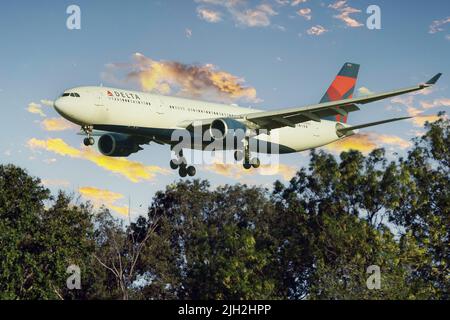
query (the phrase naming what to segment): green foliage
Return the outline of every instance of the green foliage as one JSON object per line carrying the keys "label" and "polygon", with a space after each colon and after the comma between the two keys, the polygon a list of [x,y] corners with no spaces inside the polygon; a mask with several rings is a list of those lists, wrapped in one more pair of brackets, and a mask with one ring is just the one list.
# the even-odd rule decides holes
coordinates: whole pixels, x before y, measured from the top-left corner
{"label": "green foliage", "polygon": [[[76,264],[86,272],[85,263],[92,245],[89,239],[89,233],[92,227],[91,222],[90,208],[83,206],[77,207],[72,205],[69,197],[61,193],[54,200],[50,195],[49,191],[40,185],[40,181],[29,176],[22,169],[10,166],[0,166],[0,299],[46,299],[75,298],[81,296],[66,290],[67,267],[72,264]],[[77,294],[83,295],[81,291]]]}
{"label": "green foliage", "polygon": [[[406,157],[393,161],[386,158],[384,150],[378,149],[366,156],[356,151],[343,152],[338,159],[324,152],[312,152],[309,167],[301,169],[286,186],[277,180],[272,191],[240,184],[212,189],[207,181],[183,181],[170,185],[155,195],[147,214],[129,225],[113,217],[105,207],[95,212],[89,204],[75,204],[72,198],[60,192],[54,199],[38,179],[30,177],[24,170],[10,165],[0,167],[0,298],[5,299],[449,299],[450,285],[450,222],[449,121],[443,117],[437,123],[427,125],[427,134],[415,140]],[[82,276],[82,290],[66,289],[67,267],[72,264],[79,265]],[[368,289],[368,266],[379,265],[381,273],[381,289]]]}

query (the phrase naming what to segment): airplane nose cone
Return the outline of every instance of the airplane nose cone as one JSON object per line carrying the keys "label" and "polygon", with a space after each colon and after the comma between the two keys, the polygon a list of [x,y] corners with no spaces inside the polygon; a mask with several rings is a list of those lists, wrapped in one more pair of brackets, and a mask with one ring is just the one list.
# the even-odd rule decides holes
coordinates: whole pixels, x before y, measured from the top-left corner
{"label": "airplane nose cone", "polygon": [[60,107],[61,109],[60,103],[60,99],[56,99],[58,100],[54,101],[53,106],[58,113],[59,113]]}
{"label": "airplane nose cone", "polygon": [[84,123],[85,119],[83,119],[83,113],[79,113],[79,106],[77,106],[74,102],[69,99],[68,99],[64,97],[57,99],[54,103],[54,108],[62,117],[71,122],[78,124]]}
{"label": "airplane nose cone", "polygon": [[54,102],[54,109],[62,116],[66,118],[68,115],[68,109],[67,102],[64,102],[62,98],[58,99]]}

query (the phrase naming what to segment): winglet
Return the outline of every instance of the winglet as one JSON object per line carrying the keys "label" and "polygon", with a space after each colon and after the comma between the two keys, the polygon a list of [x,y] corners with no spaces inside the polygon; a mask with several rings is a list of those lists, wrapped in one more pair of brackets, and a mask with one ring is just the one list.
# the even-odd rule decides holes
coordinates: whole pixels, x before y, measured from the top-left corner
{"label": "winglet", "polygon": [[436,74],[436,75],[424,84],[429,85],[434,85],[436,82],[437,84],[437,82],[442,75],[442,73],[440,73]]}

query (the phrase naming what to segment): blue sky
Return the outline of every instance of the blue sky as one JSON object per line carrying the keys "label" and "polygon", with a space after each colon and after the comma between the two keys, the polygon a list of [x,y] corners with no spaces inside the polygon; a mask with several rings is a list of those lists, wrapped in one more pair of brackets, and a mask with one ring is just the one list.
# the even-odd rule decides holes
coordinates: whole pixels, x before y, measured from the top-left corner
{"label": "blue sky", "polygon": [[[393,152],[405,153],[409,140],[422,132],[421,122],[432,119],[437,112],[448,110],[450,94],[449,62],[450,52],[450,3],[446,1],[355,1],[236,0],[158,1],[90,1],[17,1],[4,3],[0,12],[0,36],[3,45],[0,54],[0,105],[2,109],[1,123],[4,134],[0,142],[0,163],[12,163],[27,168],[31,174],[41,177],[49,188],[55,191],[61,189],[80,194],[96,203],[105,202],[116,212],[123,212],[130,195],[133,215],[142,213],[156,191],[178,179],[175,172],[167,171],[170,155],[167,147],[152,145],[129,158],[130,164],[147,172],[134,181],[116,167],[122,163],[102,164],[102,158],[83,150],[78,130],[61,121],[53,109],[45,105],[45,100],[53,100],[66,88],[82,85],[107,85],[127,88],[156,90],[136,81],[126,81],[126,71],[140,66],[135,54],[139,53],[162,66],[175,62],[199,68],[211,63],[213,72],[224,71],[239,87],[256,89],[256,99],[242,96],[238,99],[229,98],[230,102],[267,109],[297,106],[318,102],[343,63],[348,61],[362,64],[357,86],[361,94],[377,91],[395,89],[423,82],[438,72],[443,72],[444,76],[432,91],[367,105],[350,116],[349,123],[356,124],[411,114],[420,116],[417,120],[376,127],[351,140],[326,149],[336,153],[352,146],[366,152],[372,147],[385,146],[393,158]],[[215,185],[240,182],[270,186],[275,179],[286,180],[290,173],[307,163],[308,152],[281,157],[283,175],[242,174],[241,169],[218,166],[198,167],[198,177],[208,179]],[[366,26],[366,8],[373,3],[381,8],[381,30],[369,30]],[[81,8],[81,30],[68,30],[66,8],[73,3]],[[183,80],[178,76],[178,87],[171,88],[171,94],[178,94]],[[157,75],[162,84],[168,78],[163,72]],[[112,74],[111,65],[125,67]],[[50,144],[60,138],[59,145]]]}

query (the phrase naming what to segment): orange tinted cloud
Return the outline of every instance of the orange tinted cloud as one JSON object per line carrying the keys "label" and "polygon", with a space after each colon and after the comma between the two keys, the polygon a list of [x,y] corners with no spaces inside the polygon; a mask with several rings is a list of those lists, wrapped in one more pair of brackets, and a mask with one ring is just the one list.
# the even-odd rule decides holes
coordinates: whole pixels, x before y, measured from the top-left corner
{"label": "orange tinted cloud", "polygon": [[134,53],[133,58],[134,62],[130,64],[108,64],[106,72],[102,75],[107,81],[119,83],[124,81],[116,77],[116,73],[120,71],[126,71],[126,81],[130,81],[137,82],[143,91],[153,91],[164,94],[174,94],[194,98],[203,98],[225,102],[229,102],[241,100],[256,102],[261,101],[257,98],[256,89],[245,85],[245,80],[226,71],[220,70],[215,66],[211,64],[199,65],[188,65],[173,61],[157,61],[147,57],[139,53]]}
{"label": "orange tinted cloud", "polygon": [[436,99],[429,101],[423,101],[423,100],[416,104],[415,98],[418,96],[426,96],[434,92],[432,88],[421,91],[402,97],[396,97],[390,100],[394,103],[402,105],[406,108],[406,110],[409,116],[413,117],[410,121],[417,127],[423,127],[426,122],[434,122],[438,120],[439,116],[435,114],[433,115],[426,115],[423,113],[429,109],[450,107],[450,99],[446,98],[442,98]]}
{"label": "orange tinted cloud", "polygon": [[[203,5],[211,6],[209,5],[215,5],[215,8],[221,7],[227,11],[238,26],[247,27],[266,27],[271,25],[271,17],[279,14],[273,9],[272,5],[267,2],[254,6],[250,6],[250,4],[242,0],[229,0],[225,1],[221,0],[194,0],[198,3],[204,4],[196,9],[199,17],[204,20],[213,23],[221,20],[222,13],[218,11],[207,8]],[[280,5],[280,0],[277,1]]]}
{"label": "orange tinted cloud", "polygon": [[293,177],[294,177],[297,171],[297,168],[283,164],[273,165],[261,165],[261,168],[255,169],[245,170],[241,164],[233,164],[214,163],[214,164],[206,167],[206,170],[210,171],[217,174],[230,178],[235,179],[239,179],[244,176],[253,176],[256,174],[268,176],[279,175],[283,177],[283,179],[289,181]]}
{"label": "orange tinted cloud", "polygon": [[197,13],[200,18],[208,22],[212,23],[216,23],[222,20],[221,15],[221,13],[217,11],[204,8],[201,7],[197,9]]}
{"label": "orange tinted cloud", "polygon": [[262,4],[254,8],[248,9],[239,9],[236,7],[229,8],[229,10],[236,22],[240,25],[251,27],[265,27],[271,25],[271,19],[270,17],[278,14],[270,5],[266,3],[267,4]]}
{"label": "orange tinted cloud", "polygon": [[363,133],[354,135],[344,139],[338,141],[329,145],[325,146],[325,148],[333,152],[339,153],[345,151],[353,150],[357,150],[361,152],[366,154],[370,152],[374,149],[382,147],[391,146],[396,147],[402,149],[408,148],[411,144],[407,141],[397,136],[392,135],[380,134],[372,132],[367,133]]}
{"label": "orange tinted cloud", "polygon": [[442,98],[440,99],[436,99],[432,101],[421,101],[420,103],[423,109],[427,109],[441,107],[450,107],[450,99],[448,98]]}
{"label": "orange tinted cloud", "polygon": [[117,212],[122,215],[128,215],[129,210],[127,206],[122,206],[114,205],[117,201],[124,198],[124,195],[114,192],[108,190],[100,189],[93,187],[83,187],[79,189],[79,193],[84,197],[89,200],[91,200],[94,205],[98,207],[104,205],[109,208]]}
{"label": "orange tinted cloud", "polygon": [[359,13],[362,11],[361,10],[353,8],[347,5],[347,1],[345,0],[339,0],[332,4],[328,6],[331,8],[336,10],[340,13],[334,16],[334,17],[342,21],[349,27],[361,27],[364,25],[358,21],[350,16],[352,14]]}
{"label": "orange tinted cloud", "polygon": [[62,156],[67,156],[74,158],[87,160],[106,170],[120,175],[135,183],[143,181],[149,181],[154,179],[157,174],[169,174],[168,170],[166,170],[157,166],[147,166],[139,162],[132,161],[125,158],[116,158],[104,156],[88,148],[80,150],[67,144],[61,139],[55,139],[41,140],[33,138],[28,141],[28,147],[35,150],[38,149],[44,150],[55,153]]}
{"label": "orange tinted cloud", "polygon": [[133,55],[134,63],[130,65],[117,64],[109,66],[111,71],[117,68],[129,68],[133,70],[128,73],[127,79],[133,81],[137,81],[143,90],[148,91],[154,91],[166,94],[174,92],[179,95],[197,98],[204,97],[214,98],[221,101],[232,101],[243,100],[257,102],[260,100],[256,97],[256,88],[245,86],[245,80],[225,71],[220,70],[215,66],[211,64],[199,65],[188,65],[173,61],[156,61],[139,53]]}
{"label": "orange tinted cloud", "polygon": [[297,11],[297,14],[301,16],[307,20],[308,20],[308,21],[312,19],[312,15],[311,14],[312,10],[309,8],[302,8]]}
{"label": "orange tinted cloud", "polygon": [[60,187],[66,187],[70,186],[70,182],[66,180],[58,179],[43,179],[42,182],[43,185],[47,187],[55,186]]}
{"label": "orange tinted cloud", "polygon": [[416,116],[409,121],[412,121],[416,127],[423,127],[427,121],[431,123],[436,121],[439,120],[439,116],[437,115],[420,115]]}
{"label": "orange tinted cloud", "polygon": [[324,27],[320,25],[316,25],[307,30],[307,34],[313,36],[319,36],[326,32],[328,32],[328,30],[324,28]]}
{"label": "orange tinted cloud", "polygon": [[62,131],[71,129],[76,128],[75,125],[72,124],[66,120],[62,118],[50,118],[46,119],[41,122],[41,126],[47,131]]}
{"label": "orange tinted cloud", "polygon": [[29,105],[28,103],[27,111],[33,114],[37,114],[41,116],[42,117],[46,117],[46,114],[43,112],[42,107],[42,106],[43,105],[32,102]]}

